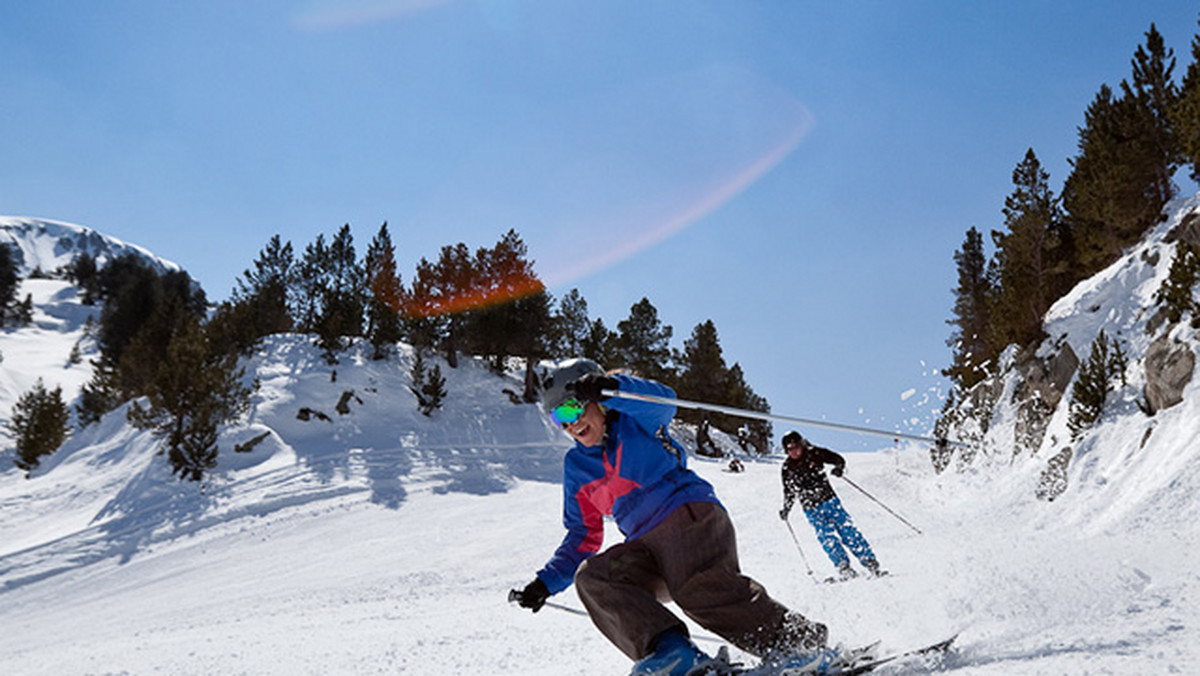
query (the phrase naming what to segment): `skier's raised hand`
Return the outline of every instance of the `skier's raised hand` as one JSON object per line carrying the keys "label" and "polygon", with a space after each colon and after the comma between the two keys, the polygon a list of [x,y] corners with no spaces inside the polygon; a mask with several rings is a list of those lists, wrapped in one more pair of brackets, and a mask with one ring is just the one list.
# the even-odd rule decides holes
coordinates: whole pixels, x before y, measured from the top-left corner
{"label": "skier's raised hand", "polygon": [[596,373],[588,373],[568,384],[565,389],[573,392],[579,400],[598,402],[608,399],[601,393],[605,390],[617,390],[620,386],[616,378]]}

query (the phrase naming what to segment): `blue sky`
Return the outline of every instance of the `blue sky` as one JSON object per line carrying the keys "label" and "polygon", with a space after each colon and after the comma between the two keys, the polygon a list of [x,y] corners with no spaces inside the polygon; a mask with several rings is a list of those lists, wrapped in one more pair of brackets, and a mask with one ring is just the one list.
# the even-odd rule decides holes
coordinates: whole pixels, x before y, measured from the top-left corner
{"label": "blue sky", "polygon": [[[273,234],[299,247],[350,222],[361,253],[382,222],[388,221],[403,275],[445,243],[490,246],[510,227],[522,233],[540,274],[557,296],[578,287],[596,316],[613,328],[645,296],[675,332],[677,347],[703,320],[715,321],[727,359],[741,363],[750,383],[780,414],[922,433],[941,404],[925,396],[946,389],[935,371],[948,365],[953,256],[969,227],[999,229],[1013,169],[1032,146],[1060,189],[1086,108],[1100,87],[1129,77],[1131,56],[1154,21],[1186,69],[1199,8],[1190,2],[913,1],[837,2],[351,0],[155,2],[61,0],[0,5],[0,214],[64,220],[98,229],[181,264],[219,301]],[[845,450],[875,448],[881,442],[808,429],[812,439]]]}

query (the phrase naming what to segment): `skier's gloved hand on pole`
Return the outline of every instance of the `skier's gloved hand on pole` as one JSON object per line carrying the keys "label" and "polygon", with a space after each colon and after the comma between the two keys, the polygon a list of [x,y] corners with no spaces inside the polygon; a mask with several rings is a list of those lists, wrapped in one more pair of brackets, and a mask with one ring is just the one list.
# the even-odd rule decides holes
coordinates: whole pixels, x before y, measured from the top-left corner
{"label": "skier's gloved hand on pole", "polygon": [[831,474],[838,477],[842,477],[843,475],[845,467],[843,463],[842,465],[835,465],[831,471]]}
{"label": "skier's gloved hand on pole", "polygon": [[786,508],[781,509],[779,513],[781,520],[787,521],[789,514],[790,509]]}
{"label": "skier's gloved hand on pole", "polygon": [[608,398],[601,393],[605,390],[616,390],[620,387],[617,378],[596,373],[587,373],[566,386],[567,390],[571,391],[582,401],[601,402]]}
{"label": "skier's gloved hand on pole", "polygon": [[521,591],[514,591],[509,597],[516,600],[519,606],[530,609],[535,613],[539,611],[545,604],[551,594],[546,586],[540,578],[536,578]]}

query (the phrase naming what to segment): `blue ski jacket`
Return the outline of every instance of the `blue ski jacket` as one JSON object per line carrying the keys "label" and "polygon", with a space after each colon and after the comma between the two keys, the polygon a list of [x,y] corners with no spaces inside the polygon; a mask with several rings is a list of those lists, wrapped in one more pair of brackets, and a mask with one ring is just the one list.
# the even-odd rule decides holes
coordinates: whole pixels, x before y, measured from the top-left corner
{"label": "blue ski jacket", "polygon": [[[613,397],[602,403],[607,409],[605,437],[599,446],[587,447],[577,442],[566,454],[564,462],[563,522],[567,533],[552,558],[537,574],[553,595],[572,585],[575,573],[582,562],[600,551],[603,543],[604,515],[611,515],[627,541],[638,538],[659,524],[678,507],[691,502],[706,502],[720,504],[711,485],[686,467],[686,451],[667,434],[667,426],[677,410],[674,406]],[[621,391],[675,398],[675,391],[654,381],[618,374],[616,378]]]}

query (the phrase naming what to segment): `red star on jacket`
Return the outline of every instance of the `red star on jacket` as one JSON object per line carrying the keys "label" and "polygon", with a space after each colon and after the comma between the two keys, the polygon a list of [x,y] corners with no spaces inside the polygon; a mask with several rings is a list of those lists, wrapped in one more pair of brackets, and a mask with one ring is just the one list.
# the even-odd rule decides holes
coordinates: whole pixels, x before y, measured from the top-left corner
{"label": "red star on jacket", "polygon": [[575,496],[580,507],[583,519],[589,534],[580,545],[579,551],[599,552],[603,542],[603,515],[611,515],[616,500],[641,487],[637,482],[620,476],[623,444],[617,444],[615,463],[610,463],[607,454],[602,453],[602,461],[605,472],[604,476],[583,485]]}

